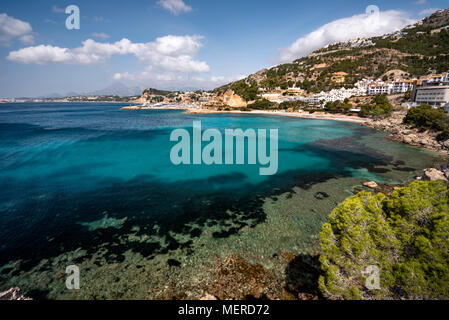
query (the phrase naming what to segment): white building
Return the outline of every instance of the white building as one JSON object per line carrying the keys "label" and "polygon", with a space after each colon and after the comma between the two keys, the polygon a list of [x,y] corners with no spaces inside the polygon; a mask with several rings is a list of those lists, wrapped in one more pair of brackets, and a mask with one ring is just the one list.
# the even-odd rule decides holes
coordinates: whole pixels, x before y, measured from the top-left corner
{"label": "white building", "polygon": [[414,80],[402,80],[404,81],[386,82],[373,82],[368,85],[367,90],[368,95],[389,94],[396,94],[405,93],[413,89],[414,85]]}
{"label": "white building", "polygon": [[277,93],[264,93],[266,94],[262,94],[262,98],[269,100],[271,102],[280,103],[284,100],[282,100],[282,95]]}
{"label": "white building", "polygon": [[359,81],[355,84],[355,87],[362,91],[364,91],[364,95],[366,95],[368,86],[371,82],[372,81],[365,79],[363,79]]}
{"label": "white building", "polygon": [[312,97],[306,100],[310,103],[316,105],[320,104],[324,106],[327,102],[344,101],[346,98],[350,98],[356,96],[362,96],[366,95],[366,88],[362,86],[358,86],[355,88],[348,89],[344,88],[338,89],[334,89],[328,92],[323,92],[316,94]]}
{"label": "white building", "polygon": [[435,85],[443,83],[449,83],[449,73],[444,73],[446,74],[441,74],[433,75],[428,79],[423,82],[423,84],[431,85]]}
{"label": "white building", "polygon": [[374,82],[370,84],[369,83],[367,90],[368,95],[391,94],[392,94],[394,89],[394,87],[393,83],[389,82]]}
{"label": "white building", "polygon": [[445,107],[449,101],[449,85],[443,86],[439,86],[426,86],[418,87],[416,91],[415,102],[419,104],[428,104],[434,107]]}
{"label": "white building", "polygon": [[405,93],[411,90],[413,90],[414,85],[414,81],[410,80],[407,80],[403,81],[398,81],[393,83],[393,93]]}

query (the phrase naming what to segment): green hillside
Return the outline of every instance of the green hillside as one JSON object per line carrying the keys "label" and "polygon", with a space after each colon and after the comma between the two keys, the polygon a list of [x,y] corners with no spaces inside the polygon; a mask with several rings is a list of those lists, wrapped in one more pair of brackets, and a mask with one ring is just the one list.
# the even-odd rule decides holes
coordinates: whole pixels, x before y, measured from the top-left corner
{"label": "green hillside", "polygon": [[[437,12],[423,20],[396,33],[388,35],[366,39],[357,39],[353,41],[344,43],[337,43],[318,50],[306,57],[301,58],[290,63],[280,65],[267,70],[262,70],[240,81],[215,89],[216,93],[232,89],[247,100],[253,100],[255,92],[260,88],[271,90],[278,88],[285,89],[295,86],[306,90],[310,93],[317,93],[321,91],[328,91],[334,88],[350,87],[359,80],[363,78],[379,78],[390,79],[389,71],[397,71],[405,79],[422,76],[433,73],[441,73],[449,70],[449,9]],[[344,72],[348,74],[344,82],[338,83],[332,79],[334,72]]]}

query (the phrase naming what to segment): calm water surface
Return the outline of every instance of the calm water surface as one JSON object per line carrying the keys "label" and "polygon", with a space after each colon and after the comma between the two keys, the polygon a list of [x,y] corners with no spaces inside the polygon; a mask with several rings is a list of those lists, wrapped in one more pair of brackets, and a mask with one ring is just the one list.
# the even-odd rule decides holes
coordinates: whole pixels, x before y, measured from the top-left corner
{"label": "calm water surface", "polygon": [[[374,180],[380,183],[407,183],[424,168],[430,166],[438,157],[435,153],[388,141],[385,135],[355,124],[279,117],[243,115],[190,115],[180,111],[120,111],[120,104],[0,104],[0,290],[18,285],[35,298],[117,298],[116,291],[122,292],[120,297],[143,298],[149,288],[160,287],[165,275],[176,266],[200,270],[210,256],[224,256],[234,251],[250,261],[261,263],[268,268],[276,266],[265,258],[281,250],[288,250],[296,254],[317,250],[317,235],[330,210],[364,180]],[[229,128],[279,129],[279,170],[276,176],[260,176],[258,165],[208,166],[173,166],[170,161],[170,149],[174,144],[169,141],[171,130],[179,128],[191,129],[194,120],[201,120],[203,129],[216,128],[222,131]],[[76,293],[66,291],[61,271],[69,264],[81,265],[86,288]],[[111,266],[115,266],[120,277],[114,290],[106,284],[112,280]],[[139,274],[135,266],[143,267],[153,278],[148,280],[147,274]],[[188,282],[197,277],[193,271],[183,280]],[[133,283],[133,288],[123,289]]]}

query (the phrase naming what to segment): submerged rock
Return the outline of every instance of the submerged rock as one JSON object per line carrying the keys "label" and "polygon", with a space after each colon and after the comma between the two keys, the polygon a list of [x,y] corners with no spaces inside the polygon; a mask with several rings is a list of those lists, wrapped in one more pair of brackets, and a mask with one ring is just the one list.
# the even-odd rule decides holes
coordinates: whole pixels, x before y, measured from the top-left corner
{"label": "submerged rock", "polygon": [[236,299],[245,300],[243,299],[253,298],[260,299],[267,293],[265,288],[273,287],[272,282],[275,281],[273,275],[272,275],[260,265],[252,265],[236,254],[233,254],[222,261],[217,261],[215,268],[216,272],[214,276],[213,275],[214,281],[211,287],[206,291],[221,300]]}
{"label": "submerged rock", "polygon": [[314,196],[316,199],[321,200],[326,199],[324,198],[329,198],[329,195],[327,193],[323,192],[317,192]]}

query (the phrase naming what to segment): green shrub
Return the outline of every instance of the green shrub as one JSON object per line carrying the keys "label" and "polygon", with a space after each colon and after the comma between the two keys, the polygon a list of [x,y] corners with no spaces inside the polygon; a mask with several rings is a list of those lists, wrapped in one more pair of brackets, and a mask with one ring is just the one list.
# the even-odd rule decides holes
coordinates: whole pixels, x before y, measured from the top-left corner
{"label": "green shrub", "polygon": [[[395,191],[390,198],[380,193],[376,195],[366,192],[362,192],[345,200],[331,214],[328,222],[323,226],[320,236],[322,252],[320,260],[324,275],[319,278],[319,287],[324,296],[330,299],[449,299],[449,193],[444,182],[421,182],[415,181],[410,186]],[[380,289],[370,290],[366,288],[367,275],[365,271],[371,264],[380,268]]]}
{"label": "green shrub", "polygon": [[251,101],[256,99],[257,97],[258,91],[258,87],[255,85],[250,86],[243,80],[236,82],[231,86],[231,88],[234,92],[236,94],[240,96],[247,101]]}
{"label": "green shrub", "polygon": [[353,106],[349,103],[349,99],[345,99],[344,103],[338,100],[333,102],[329,102],[325,104],[325,110],[330,113],[345,113],[349,111]]}
{"label": "green shrub", "polygon": [[283,101],[285,102],[281,102],[278,107],[281,110],[285,110],[289,109],[298,110],[301,108],[305,107],[309,104],[307,102],[301,101]]}
{"label": "green shrub", "polygon": [[429,105],[423,105],[419,106],[410,109],[404,119],[404,123],[414,126],[414,127],[424,131],[426,130],[443,131],[447,130],[448,126],[448,118],[443,109],[441,108],[433,108]]}
{"label": "green shrub", "polygon": [[260,99],[251,104],[248,105],[249,110],[250,109],[257,110],[264,110],[269,109],[274,106],[274,103],[266,99]]}
{"label": "green shrub", "polygon": [[381,118],[390,117],[394,109],[393,105],[388,101],[387,95],[379,95],[375,96],[369,104],[364,104],[359,106],[361,110],[360,116],[364,117]]}

